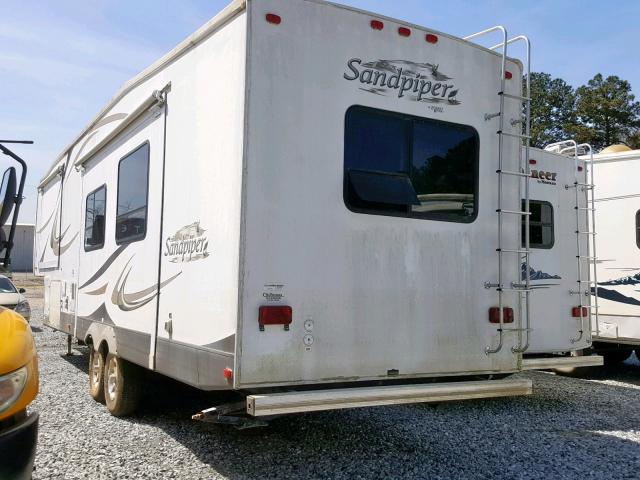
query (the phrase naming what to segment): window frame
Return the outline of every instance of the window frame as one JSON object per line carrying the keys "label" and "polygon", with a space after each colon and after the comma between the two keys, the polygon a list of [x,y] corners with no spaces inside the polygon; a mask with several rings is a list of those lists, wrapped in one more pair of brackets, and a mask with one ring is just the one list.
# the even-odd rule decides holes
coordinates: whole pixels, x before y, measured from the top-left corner
{"label": "window frame", "polygon": [[[531,244],[531,238],[529,244],[529,248],[532,249],[551,250],[555,245],[555,213],[553,205],[550,201],[542,200],[529,199],[529,204],[536,203],[542,205],[548,205],[551,210],[551,243],[546,245],[542,244],[539,246],[535,246]],[[535,223],[539,223],[541,227],[548,225],[541,221]],[[524,216],[520,227],[523,228],[524,226]],[[523,235],[522,241],[522,245],[525,246],[524,237]],[[531,218],[529,218],[530,230],[531,232]],[[524,211],[524,206],[525,200],[522,200],[523,209]],[[542,219],[542,213],[541,216]]]}
{"label": "window frame", "polygon": [[[106,232],[107,206],[107,197],[108,191],[107,184],[103,183],[102,185],[96,188],[87,194],[85,198],[85,213],[84,220],[83,241],[84,251],[88,252],[101,249],[105,246]],[[102,243],[98,245],[87,246],[86,241],[86,230],[87,226],[86,223],[88,206],[87,203],[90,196],[95,195],[100,189],[104,189],[105,207],[105,223],[103,229]]]}
{"label": "window frame", "polygon": [[[363,105],[356,104],[350,106],[346,111],[344,119],[344,135],[342,168],[343,172],[343,203],[349,211],[360,214],[412,219],[441,222],[468,224],[474,223],[478,217],[480,208],[479,204],[480,174],[480,137],[476,128],[470,125],[457,123],[405,113],[392,111]],[[365,208],[360,208],[350,204],[348,196],[349,190],[349,179],[346,158],[348,135],[347,127],[350,112],[359,111],[371,112],[391,117],[395,117],[405,121],[428,123],[467,129],[473,134],[477,147],[473,160],[474,164],[473,172],[474,176],[474,214],[469,217],[462,217],[458,218],[446,217],[439,218],[433,214],[428,216],[423,212],[414,212],[407,206],[406,213]],[[409,168],[413,163],[413,128],[406,133],[405,138],[408,148]],[[410,177],[410,169],[405,173]]]}
{"label": "window frame", "polygon": [[[151,150],[149,140],[146,140],[120,158],[118,165],[116,192],[116,200],[114,230],[115,243],[118,245],[133,243],[144,240],[146,237],[148,228],[149,198],[150,172],[150,166]],[[118,208],[120,188],[120,172],[122,162],[132,155],[134,153],[146,145],[148,146],[147,169],[147,176],[145,202],[145,224],[144,233],[127,237],[123,239],[118,239],[117,233],[118,223]]]}

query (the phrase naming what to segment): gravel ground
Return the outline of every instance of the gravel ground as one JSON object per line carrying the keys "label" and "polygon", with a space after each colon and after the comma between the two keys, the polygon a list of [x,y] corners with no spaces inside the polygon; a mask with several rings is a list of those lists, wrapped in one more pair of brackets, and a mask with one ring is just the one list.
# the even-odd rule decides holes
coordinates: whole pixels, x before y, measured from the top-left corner
{"label": "gravel ground", "polygon": [[536,391],[532,397],[426,405],[371,408],[298,415],[277,419],[267,428],[241,431],[228,427],[191,422],[190,414],[215,404],[217,399],[168,380],[154,378],[147,394],[144,413],[130,419],[111,418],[104,406],[93,401],[88,394],[87,350],[75,345],[73,357],[60,356],[66,349],[65,336],[42,327],[40,289],[31,287],[32,323],[40,356],[41,391],[34,405],[41,415],[35,479],[141,479],[358,478],[431,478],[603,479],[640,478],[640,363],[634,358],[618,368],[595,370],[582,379],[560,377],[546,373],[529,373]]}

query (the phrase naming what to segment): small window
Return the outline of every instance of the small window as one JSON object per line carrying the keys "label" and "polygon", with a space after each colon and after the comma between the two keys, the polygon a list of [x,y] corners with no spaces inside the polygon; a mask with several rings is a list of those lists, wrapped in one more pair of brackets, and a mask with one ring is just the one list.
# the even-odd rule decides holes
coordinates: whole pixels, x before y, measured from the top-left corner
{"label": "small window", "polygon": [[638,248],[640,248],[640,209],[636,214],[635,218],[636,234],[636,243]]}
{"label": "small window", "polygon": [[[530,248],[551,249],[554,244],[554,217],[552,204],[545,201],[529,200],[531,215],[529,220],[530,226]],[[522,235],[523,247],[525,242],[525,221],[523,216],[522,227]],[[522,205],[523,211],[525,208],[525,203],[523,200]]]}
{"label": "small window", "polygon": [[149,144],[145,143],[123,158],[119,163],[116,224],[116,240],[118,244],[140,240],[146,236],[147,216],[148,183],[149,163]]}
{"label": "small window", "polygon": [[346,116],[345,131],[344,198],[347,207],[355,212],[459,222],[471,222],[477,217],[478,163],[479,139],[476,131],[472,127],[357,106],[349,108]]}
{"label": "small window", "polygon": [[100,249],[104,246],[105,230],[106,193],[106,186],[104,185],[90,193],[86,198],[85,225],[84,245],[85,251]]}

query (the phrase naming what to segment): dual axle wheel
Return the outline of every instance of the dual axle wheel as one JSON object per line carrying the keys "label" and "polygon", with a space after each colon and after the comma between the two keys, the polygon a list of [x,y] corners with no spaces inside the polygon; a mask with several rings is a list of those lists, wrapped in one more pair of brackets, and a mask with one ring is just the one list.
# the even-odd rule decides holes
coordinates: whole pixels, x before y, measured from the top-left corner
{"label": "dual axle wheel", "polygon": [[97,350],[91,345],[89,359],[89,390],[92,397],[97,401],[105,404],[110,413],[115,416],[126,416],[134,412],[137,406],[141,391],[141,372],[139,367],[109,352],[105,355],[103,351]]}

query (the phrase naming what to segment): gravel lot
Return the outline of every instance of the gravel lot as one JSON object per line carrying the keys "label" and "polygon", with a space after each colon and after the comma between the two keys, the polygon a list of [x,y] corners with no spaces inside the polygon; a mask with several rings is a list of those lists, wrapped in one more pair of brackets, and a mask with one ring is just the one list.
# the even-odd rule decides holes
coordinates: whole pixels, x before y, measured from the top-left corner
{"label": "gravel lot", "polygon": [[535,393],[532,397],[442,404],[374,408],[299,415],[276,419],[268,428],[240,431],[228,427],[191,422],[190,414],[215,404],[216,398],[167,380],[155,379],[148,391],[145,412],[132,419],[111,418],[104,406],[93,401],[88,394],[87,350],[75,345],[73,357],[61,357],[66,348],[65,336],[42,327],[41,288],[29,287],[33,311],[32,322],[40,357],[41,390],[34,406],[42,415],[34,479],[100,479],[129,478],[151,479],[274,478],[528,478],[640,479],[640,362],[634,359],[615,369],[599,369],[578,380],[545,373],[528,374],[534,381]]}

